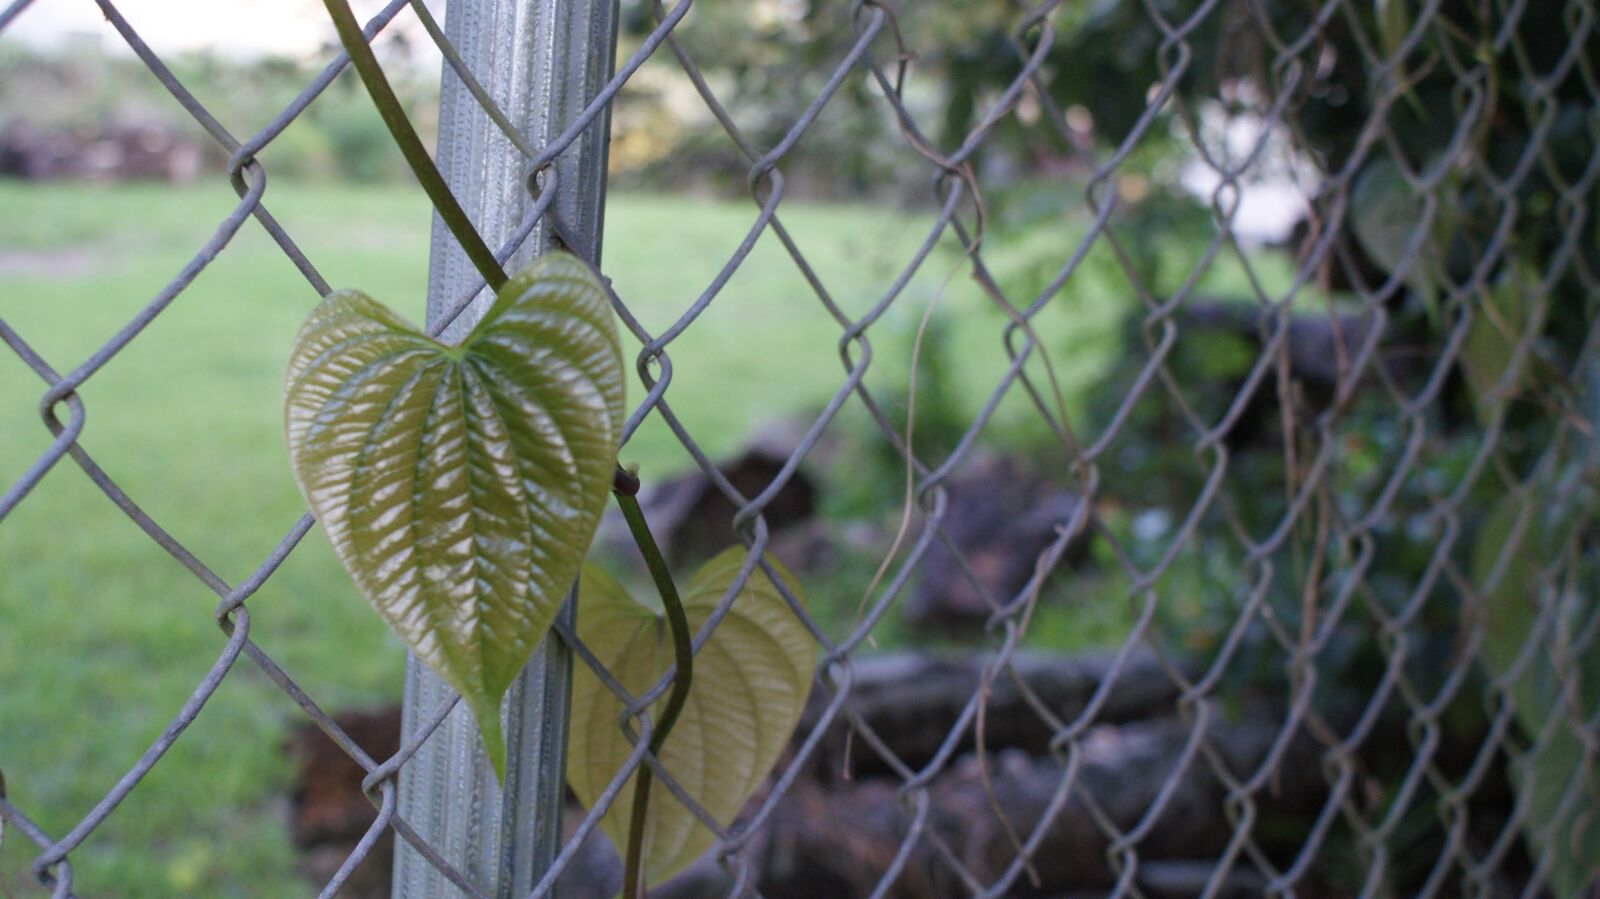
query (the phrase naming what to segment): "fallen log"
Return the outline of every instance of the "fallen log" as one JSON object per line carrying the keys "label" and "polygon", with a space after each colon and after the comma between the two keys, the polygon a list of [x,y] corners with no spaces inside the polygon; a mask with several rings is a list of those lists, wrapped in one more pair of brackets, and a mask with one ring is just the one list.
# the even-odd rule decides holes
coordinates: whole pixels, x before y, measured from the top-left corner
{"label": "fallen log", "polygon": [[[738,510],[705,473],[697,469],[667,479],[648,482],[639,495],[639,501],[663,553],[673,570],[687,572],[722,550],[740,542],[731,524]],[[788,460],[789,450],[779,445],[755,444],[719,464],[719,472],[742,495],[750,499],[759,495],[781,474]],[[811,520],[819,501],[819,487],[803,469],[795,471],[766,506],[762,513],[773,535]],[[612,510],[603,518],[596,542],[624,565],[639,564],[636,550],[619,513]]]}
{"label": "fallen log", "polygon": [[[1030,860],[1038,882],[1021,873],[1005,894],[1022,898],[1088,894],[1112,888],[1121,872],[1107,855],[1116,835],[1148,825],[1118,862],[1124,867],[1136,858],[1132,876],[1145,896],[1186,897],[1202,895],[1233,832],[1225,807],[1226,788],[1206,757],[1185,754],[1195,725],[1176,718],[1095,727],[1077,744],[1072,761],[1009,750],[989,755],[995,803],[982,785],[976,755],[967,755],[928,785],[926,825],[888,896],[898,899],[932,899],[969,893],[946,851],[981,885],[994,885],[1018,855],[994,807],[996,803],[1024,841],[1040,826],[1068,775],[1072,780],[1064,804],[1048,825]],[[759,890],[769,899],[869,896],[899,851],[914,819],[915,797],[903,795],[896,781],[878,778],[849,784],[798,783],[774,811],[752,860],[760,872]],[[1321,805],[1326,789],[1311,739],[1295,739],[1269,794],[1253,797],[1258,806],[1308,822]],[[1205,737],[1213,759],[1233,778],[1247,779],[1263,761],[1280,729],[1276,722],[1258,719],[1224,724],[1214,720]],[[1259,896],[1264,877],[1244,860],[1221,876],[1219,896]],[[1145,821],[1159,797],[1165,797],[1161,810]]]}
{"label": "fallen log", "polygon": [[[299,769],[299,779],[289,801],[290,838],[301,854],[300,869],[312,882],[324,883],[333,876],[376,818],[376,809],[359,787],[367,772],[313,724],[303,724],[290,734],[284,748]],[[334,715],[335,723],[372,758],[386,759],[400,748],[401,713],[398,705],[371,710],[347,710]],[[389,895],[394,839],[392,831],[385,831],[340,895],[354,899],[383,899]]]}
{"label": "fallen log", "polygon": [[[983,457],[945,484],[948,506],[942,523],[943,539],[932,542],[920,564],[920,577],[900,609],[907,626],[920,633],[935,633],[960,639],[977,638],[994,610],[993,604],[1011,602],[1035,576],[1041,555],[1062,536],[1059,529],[1076,526],[1083,513],[1083,499],[1011,455]],[[1056,568],[1057,574],[1082,564],[1089,555],[1089,531],[1080,529],[1070,540]]]}
{"label": "fallen log", "polygon": [[[1137,823],[1170,779],[1174,784],[1165,808],[1136,847],[1141,890],[1146,896],[1180,897],[1208,876],[1202,862],[1217,855],[1231,832],[1223,808],[1224,787],[1202,757],[1180,767],[1192,726],[1174,716],[1178,688],[1152,652],[1132,653],[1118,670],[1090,728],[1076,744],[1076,776],[1071,794],[1034,855],[1040,890],[1021,877],[1010,896],[1059,896],[1105,888],[1116,875],[1105,854],[1111,839],[1097,827],[1091,808],[1124,832]],[[868,896],[896,855],[912,820],[893,769],[856,739],[847,754],[845,717],[830,723],[814,755],[744,853],[768,899]],[[848,707],[913,771],[932,762],[978,688],[986,658],[976,653],[954,656],[898,653],[857,659]],[[992,882],[1016,855],[982,787],[968,725],[944,768],[929,784],[927,827],[890,895],[902,899],[924,899],[966,894],[958,877],[936,848],[937,839],[980,881]],[[1017,831],[1027,836],[1042,819],[1067,769],[1063,759],[1048,752],[1053,730],[1040,719],[1014,680],[997,677],[989,695],[986,736],[996,798]],[[328,743],[327,752],[311,752],[327,739],[309,729],[298,736],[299,754],[313,773],[296,800],[295,835],[309,853],[339,860],[371,821],[371,804],[359,791],[360,772]],[[1012,659],[1014,673],[1057,718],[1070,721],[1081,713],[1114,667],[1111,655],[1066,657],[1021,652]],[[1273,721],[1261,717],[1213,726],[1206,740],[1234,777],[1247,777],[1260,762],[1278,729]],[[1297,742],[1265,802],[1307,821],[1325,789],[1314,753]],[[621,876],[616,855],[597,833],[560,881],[561,896],[609,898]],[[657,899],[723,895],[727,876],[709,857],[650,894]],[[398,723],[391,715],[339,717],[380,758],[398,739]],[[830,696],[819,688],[801,721],[795,747],[819,725]],[[1259,883],[1244,872],[1226,878],[1221,896],[1259,894]],[[381,861],[370,879],[358,895],[386,896]],[[583,815],[569,809],[569,829]]]}
{"label": "fallen log", "polygon": [[[903,764],[915,771],[934,759],[979,689],[988,655],[974,652],[955,655],[903,652],[863,657],[852,662],[853,680],[846,708],[858,716]],[[1032,755],[1047,755],[1054,732],[1016,682],[1020,680],[1056,719],[1069,722],[1080,715],[1112,670],[1116,658],[1110,653],[1065,656],[1036,652],[1018,652],[1010,662],[1015,678],[1003,671],[994,679],[986,704],[985,745],[992,748],[1015,748]],[[1117,723],[1175,713],[1179,688],[1152,651],[1133,651],[1116,673],[1105,701],[1095,716],[1096,723]],[[849,734],[849,721],[841,712],[807,763],[810,778],[825,782],[893,773],[893,766]],[[821,686],[815,689],[797,730],[797,740],[804,740],[818,724],[834,695]],[[976,748],[975,729],[968,725],[953,748],[958,754]]]}

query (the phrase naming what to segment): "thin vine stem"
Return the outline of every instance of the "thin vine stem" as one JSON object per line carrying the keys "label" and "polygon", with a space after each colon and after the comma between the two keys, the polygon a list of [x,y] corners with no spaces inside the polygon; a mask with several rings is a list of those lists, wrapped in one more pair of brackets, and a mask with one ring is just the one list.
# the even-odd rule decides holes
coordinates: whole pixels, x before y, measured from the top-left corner
{"label": "thin vine stem", "polygon": [[[340,39],[375,106],[406,161],[438,213],[489,286],[497,291],[508,281],[505,272],[452,193],[411,124],[367,42],[346,0],[323,0]],[[675,584],[636,499],[639,483],[635,476],[619,467],[613,481],[613,493],[659,592],[674,644],[676,669],[672,689],[652,733],[649,750],[657,757],[685,705],[692,678],[692,636]],[[645,824],[653,773],[647,765],[637,772],[625,869],[624,897],[642,897],[641,873]]]}
{"label": "thin vine stem", "polygon": [[[686,702],[691,683],[693,663],[692,636],[684,609],[667,565],[652,535],[636,498],[639,482],[635,476],[619,467],[613,480],[613,494],[656,585],[671,632],[675,653],[675,674],[672,688],[661,714],[653,727],[649,750],[657,759]],[[642,765],[638,770],[633,798],[625,865],[623,898],[634,899],[643,896],[642,864],[646,817],[653,778],[651,768]]]}
{"label": "thin vine stem", "polygon": [[374,104],[410,168],[429,197],[436,210],[490,288],[498,292],[507,280],[504,270],[455,197],[412,126],[381,68],[346,0],[323,0],[339,37]]}

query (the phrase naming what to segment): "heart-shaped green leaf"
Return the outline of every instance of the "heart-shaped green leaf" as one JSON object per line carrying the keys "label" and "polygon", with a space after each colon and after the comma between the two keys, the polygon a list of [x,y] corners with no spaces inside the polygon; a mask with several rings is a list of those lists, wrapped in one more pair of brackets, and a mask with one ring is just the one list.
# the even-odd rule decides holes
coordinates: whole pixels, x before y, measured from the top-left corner
{"label": "heart-shaped green leaf", "polygon": [[623,419],[623,369],[617,332],[603,289],[581,263],[565,254],[551,254],[508,281],[487,313],[459,346],[444,345],[419,332],[384,306],[358,291],[333,292],[316,308],[296,339],[286,381],[286,425],[292,463],[301,488],[338,555],[365,596],[398,636],[464,699],[477,719],[495,770],[504,777],[504,748],[499,719],[500,698],[545,634],[580,568],[608,495]]}
{"label": "heart-shaped green leaf", "polygon": [[[1427,208],[1424,199],[1407,181],[1399,166],[1388,157],[1380,157],[1369,163],[1357,178],[1349,200],[1351,225],[1360,247],[1386,276],[1404,270],[1406,284],[1423,304],[1431,318],[1438,315],[1437,283],[1433,275],[1434,263],[1426,239],[1416,255],[1409,253],[1417,230],[1422,226]],[[1432,228],[1436,246],[1448,246],[1449,235],[1443,212],[1434,216]]]}
{"label": "heart-shaped green leaf", "polygon": [[[812,685],[812,643],[810,635],[764,573],[757,568],[694,660],[694,672],[685,707],[661,750],[661,761],[677,782],[717,821],[728,824],[767,774],[792,734]],[[638,696],[651,687],[673,663],[673,645],[658,608],[644,606],[601,570],[589,564],[581,578],[578,629],[582,641],[630,693]],[[623,704],[586,666],[579,664],[574,679],[568,753],[568,781],[580,801],[590,806],[623,765],[633,748],[617,723]],[[695,860],[715,842],[713,834],[657,779],[652,783],[644,849],[644,871],[648,882],[659,882]],[[697,632],[734,581],[747,555],[737,546],[709,560],[681,591],[689,626]],[[619,850],[625,846],[631,818],[632,776],[601,824]],[[768,558],[793,597],[802,596],[792,577]],[[666,697],[651,706],[652,717],[658,719]]]}

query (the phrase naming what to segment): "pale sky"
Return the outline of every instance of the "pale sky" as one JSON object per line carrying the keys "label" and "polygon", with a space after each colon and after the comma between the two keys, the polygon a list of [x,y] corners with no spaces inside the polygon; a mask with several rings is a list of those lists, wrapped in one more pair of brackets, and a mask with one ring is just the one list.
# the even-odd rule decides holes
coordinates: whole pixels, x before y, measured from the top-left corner
{"label": "pale sky", "polygon": [[[335,37],[321,0],[116,0],[115,6],[139,34],[158,53],[211,49],[232,56],[286,55],[306,58]],[[103,47],[121,50],[125,45],[92,0],[37,0],[1,34],[0,38],[19,40],[38,47],[51,48],[70,40],[98,37]],[[411,42],[425,51],[430,43],[410,10],[403,10],[390,26],[418,39]],[[352,8],[363,21],[384,5],[384,0],[351,0]],[[428,6],[442,22],[443,0],[429,0]]]}

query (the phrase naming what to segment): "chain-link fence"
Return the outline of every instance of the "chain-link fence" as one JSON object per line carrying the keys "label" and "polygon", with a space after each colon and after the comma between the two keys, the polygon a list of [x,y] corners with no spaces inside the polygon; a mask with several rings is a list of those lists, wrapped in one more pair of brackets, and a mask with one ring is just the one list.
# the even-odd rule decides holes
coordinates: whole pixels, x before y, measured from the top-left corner
{"label": "chain-link fence", "polygon": [[[820,87],[773,135],[747,136],[694,42],[700,3],[632,7],[633,51],[539,143],[511,123],[490,73],[473,70],[419,3],[394,0],[366,24],[369,41],[399,16],[421,16],[447,65],[522,159],[507,175],[535,197],[499,257],[547,246],[594,247],[552,199],[561,162],[605,117],[644,63],[672,65],[741,157],[755,211],[718,275],[659,333],[645,329],[624,294],[610,300],[642,348],[636,363],[644,391],[626,430],[658,416],[731,505],[731,530],[756,553],[773,550],[772,505],[844,428],[866,421],[902,473],[876,501],[895,539],[868,541],[884,564],[828,583],[863,602],[857,614],[826,618],[791,604],[817,642],[817,690],[788,753],[736,822],[699,814],[721,839],[690,895],[1069,896],[1591,895],[1600,871],[1596,517],[1597,180],[1600,176],[1600,41],[1592,2],[1067,2],[759,4],[836,20],[845,39],[805,65]],[[215,119],[108,0],[95,0],[132,52],[224,150],[239,203],[185,268],[89,358],[58,372],[2,319],[0,336],[46,385],[38,407],[54,442],[0,498],[1,520],[68,457],[118,508],[218,596],[219,657],[163,733],[66,833],[45,832],[31,810],[0,799],[7,837],[36,843],[35,874],[60,897],[118,888],[74,881],[72,859],[193,723],[243,657],[267,675],[362,768],[377,818],[322,892],[333,896],[387,833],[466,896],[488,894],[450,849],[432,845],[399,795],[399,777],[451,713],[453,701],[417,717],[396,755],[371,758],[252,636],[250,599],[316,525],[307,514],[241,583],[227,583],[143,510],[78,442],[87,410],[77,391],[142,334],[245,227],[264,228],[319,296],[331,286],[267,205],[267,172],[255,158],[332,85],[349,60],[335,57],[291,104],[242,141]],[[774,236],[839,332],[837,389],[760,483],[736,485],[673,412],[672,345],[712,306],[757,302],[723,289],[762,235]],[[875,111],[899,151],[895,179],[923,185],[925,240],[859,309],[833,295],[784,221],[786,164],[845,92]],[[942,310],[905,285],[949,269],[972,282],[993,313],[977,320],[1000,365],[958,421],[925,395],[912,417],[905,397],[874,380],[874,337],[908,304],[930,349],[909,384],[932,385]],[[926,707],[895,692],[869,644],[912,603],[931,619],[966,617],[983,652],[910,663],[940,695]],[[1109,308],[1121,318],[1108,338],[1127,345],[1084,398],[1065,395],[1077,326]],[[1068,629],[1111,628],[1110,648],[1067,678],[1029,643],[1047,604]],[[645,754],[640,748],[595,807],[571,816],[561,850],[531,895],[573,888],[587,837]],[[1244,222],[1266,178],[1300,223],[1265,249]],[[917,83],[923,59],[967,66],[955,89]],[[1172,217],[1151,186],[1182,182],[1200,215]],[[1007,239],[1035,233],[1023,278]],[[480,280],[432,323],[448,321],[483,291]],[[950,53],[979,33],[993,37],[975,57]],[[0,13],[0,31],[30,10],[23,0]],[[1216,296],[1212,273],[1232,271],[1230,296]],[[1075,233],[1052,224],[1069,210],[1085,222]],[[580,665],[596,661],[563,625]],[[776,395],[785,373],[757,373]]]}

